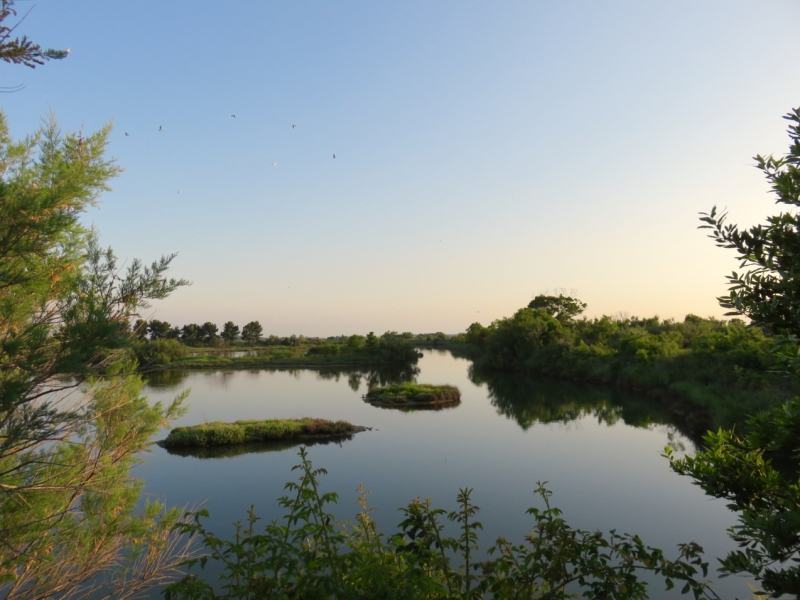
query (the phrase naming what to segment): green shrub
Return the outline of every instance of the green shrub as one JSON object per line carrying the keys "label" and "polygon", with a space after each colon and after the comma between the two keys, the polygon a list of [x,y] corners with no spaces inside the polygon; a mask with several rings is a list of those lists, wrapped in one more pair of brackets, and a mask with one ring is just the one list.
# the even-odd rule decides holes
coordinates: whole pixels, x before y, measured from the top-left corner
{"label": "green shrub", "polygon": [[[209,557],[222,567],[222,586],[214,587],[194,571],[165,589],[167,600],[197,600],[225,598],[382,599],[407,600],[492,598],[498,600],[517,598],[564,600],[574,597],[572,586],[577,586],[586,597],[610,599],[647,599],[647,583],[638,580],[638,573],[645,570],[661,578],[668,589],[679,583],[696,598],[719,598],[698,578],[707,576],[707,564],[700,559],[701,548],[694,543],[680,544],[677,559],[667,559],[662,551],[645,545],[637,536],[572,529],[562,518],[560,510],[550,505],[551,493],[540,483],[535,491],[543,506],[528,509],[534,527],[518,545],[500,537],[489,549],[485,561],[477,558],[480,524],[475,518],[480,509],[471,502],[471,489],[460,489],[457,509],[448,513],[418,498],[400,510],[403,516],[398,532],[389,536],[380,533],[367,505],[364,489],[359,488],[361,511],[352,523],[338,524],[325,507],[339,498],[335,492],[321,493],[319,478],[326,471],[313,468],[304,448],[300,448],[299,481],[285,484],[290,495],[278,499],[287,514],[283,522],[268,523],[262,533],[255,530],[257,519],[251,506],[246,527],[237,524],[234,539],[225,541],[206,529],[201,521],[209,515],[204,509],[194,514],[194,522],[177,526],[180,531],[198,536],[209,554],[186,562],[188,569],[205,568]],[[443,533],[446,520],[457,524],[459,537],[446,537]]]}
{"label": "green shrub", "polygon": [[141,367],[155,365],[166,365],[171,363],[180,358],[187,356],[189,351],[185,345],[174,339],[158,339],[150,342],[140,344],[135,347],[135,353]]}

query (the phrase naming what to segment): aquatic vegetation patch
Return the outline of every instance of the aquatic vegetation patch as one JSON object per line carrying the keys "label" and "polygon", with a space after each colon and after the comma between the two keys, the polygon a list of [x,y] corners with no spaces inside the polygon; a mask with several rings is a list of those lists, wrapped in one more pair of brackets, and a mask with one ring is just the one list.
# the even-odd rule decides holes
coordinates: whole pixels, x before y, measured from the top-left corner
{"label": "aquatic vegetation patch", "polygon": [[165,439],[158,444],[166,448],[220,446],[295,439],[299,440],[318,438],[327,438],[348,436],[367,429],[344,421],[334,421],[310,418],[295,419],[242,420],[231,423],[217,422],[206,423],[187,427],[175,427]]}
{"label": "aquatic vegetation patch", "polygon": [[455,386],[408,383],[403,383],[380,387],[371,388],[364,397],[365,401],[373,404],[398,406],[396,405],[451,403],[460,402],[460,391]]}

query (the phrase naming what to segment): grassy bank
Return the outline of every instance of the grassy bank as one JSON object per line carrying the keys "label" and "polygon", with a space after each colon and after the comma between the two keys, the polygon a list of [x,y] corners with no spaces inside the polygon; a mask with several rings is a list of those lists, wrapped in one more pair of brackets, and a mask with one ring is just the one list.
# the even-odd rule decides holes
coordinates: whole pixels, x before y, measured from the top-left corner
{"label": "grassy bank", "polygon": [[428,404],[451,403],[460,401],[460,391],[455,386],[444,385],[438,386],[427,384],[404,383],[370,389],[364,397],[365,401],[372,403],[386,405]]}
{"label": "grassy bank", "polygon": [[230,423],[214,422],[188,427],[177,427],[170,432],[167,438],[159,444],[166,448],[175,448],[221,446],[285,440],[295,440],[347,436],[367,429],[342,421],[330,421],[321,419],[303,418],[297,419],[246,420]]}
{"label": "grassy bank", "polygon": [[182,369],[248,368],[328,366],[351,367],[355,366],[408,365],[416,364],[420,356],[409,340],[393,336],[373,337],[364,342],[347,338],[342,342],[309,342],[291,346],[279,345],[235,346],[211,348],[196,348],[187,346],[176,340],[158,340],[140,343],[134,350],[142,370]]}

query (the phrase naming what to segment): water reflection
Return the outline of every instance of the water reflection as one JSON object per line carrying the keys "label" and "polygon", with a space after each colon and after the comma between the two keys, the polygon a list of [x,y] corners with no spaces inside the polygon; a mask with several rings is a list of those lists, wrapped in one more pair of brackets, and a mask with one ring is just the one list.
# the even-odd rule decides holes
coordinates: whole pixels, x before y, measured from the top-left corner
{"label": "water reflection", "polygon": [[212,459],[231,458],[247,454],[257,454],[273,452],[279,452],[303,445],[307,446],[335,444],[341,446],[343,442],[354,439],[352,435],[338,437],[334,439],[302,440],[279,440],[268,442],[253,443],[222,446],[202,447],[165,448],[166,452],[171,455],[185,457],[191,457],[201,459]]}
{"label": "water reflection", "polygon": [[[257,377],[264,373],[285,373],[299,380],[302,372],[316,371],[316,378],[321,381],[338,381],[343,377],[347,377],[349,387],[354,391],[358,391],[363,382],[369,388],[400,383],[414,382],[419,372],[419,368],[414,365],[390,365],[386,366],[360,367],[333,367],[329,366],[300,369],[293,367],[276,367],[261,369],[249,369],[245,371]],[[240,372],[242,370],[219,369],[208,371],[186,370],[172,370],[158,371],[142,374],[150,388],[161,390],[169,390],[183,385],[185,380],[192,374],[206,374],[215,377],[214,385],[225,389],[228,377]]]}
{"label": "water reflection", "polygon": [[370,403],[365,400],[365,403],[376,408],[405,412],[430,411],[437,411],[453,409],[461,405],[461,401],[457,400],[450,402],[439,402],[431,404],[419,403],[398,404],[392,405],[388,404]]}
{"label": "water reflection", "polygon": [[689,428],[678,422],[668,411],[644,396],[602,387],[530,377],[520,374],[479,372],[470,367],[469,374],[470,380],[478,386],[486,385],[490,402],[496,408],[498,413],[514,420],[525,431],[537,423],[562,423],[567,424],[588,416],[594,417],[599,423],[614,425],[620,422],[632,427],[647,428],[659,425],[670,426],[697,444],[698,439]]}

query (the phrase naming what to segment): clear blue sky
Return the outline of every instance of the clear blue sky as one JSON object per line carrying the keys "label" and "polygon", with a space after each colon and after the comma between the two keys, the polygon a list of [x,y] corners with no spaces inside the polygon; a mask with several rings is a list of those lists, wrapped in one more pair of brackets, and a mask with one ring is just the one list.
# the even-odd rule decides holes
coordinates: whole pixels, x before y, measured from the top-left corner
{"label": "clear blue sky", "polygon": [[[761,175],[752,165],[754,154],[783,153],[789,145],[781,116],[800,103],[800,3],[795,1],[547,2],[296,2],[173,0],[159,3],[39,0],[19,30],[46,47],[73,48],[69,58],[34,69],[2,65],[0,85],[25,84],[23,92],[1,96],[15,136],[27,135],[52,108],[65,128],[93,130],[113,119],[111,153],[126,170],[87,218],[121,257],[151,259],[177,250],[173,273],[195,282],[144,315],[176,323],[260,320],[266,333],[318,335],[393,330],[458,332],[477,320],[486,324],[526,304],[534,294],[559,288],[576,291],[592,316],[622,312],[643,316],[722,315],[715,301],[736,261],[696,229],[698,212],[728,206],[733,223],[754,224],[776,209]],[[22,12],[34,3],[17,3]]]}

